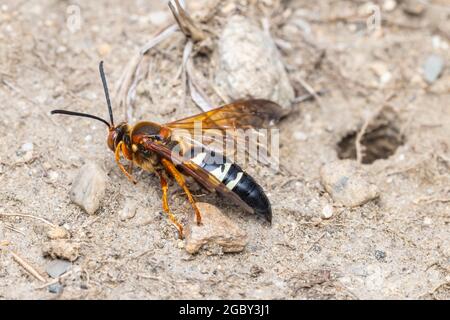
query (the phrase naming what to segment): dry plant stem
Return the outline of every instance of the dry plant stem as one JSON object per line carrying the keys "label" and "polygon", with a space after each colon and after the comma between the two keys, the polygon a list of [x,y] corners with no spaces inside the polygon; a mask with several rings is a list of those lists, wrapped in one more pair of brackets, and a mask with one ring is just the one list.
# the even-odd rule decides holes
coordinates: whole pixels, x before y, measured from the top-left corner
{"label": "dry plant stem", "polygon": [[[309,93],[302,95],[294,98],[293,104],[294,103],[299,103],[310,100],[311,99],[315,99],[315,97],[313,94]],[[315,91],[315,94],[318,96],[320,96],[324,94],[327,90],[325,89],[323,90]]]}
{"label": "dry plant stem", "polygon": [[190,94],[192,99],[199,108],[204,112],[210,111],[214,107],[206,94],[197,82],[194,75],[193,70],[192,62],[190,60],[186,67],[186,72],[188,85]]}
{"label": "dry plant stem", "polygon": [[189,39],[186,43],[183,53],[183,61],[180,70],[177,74],[177,79],[181,73],[185,96],[188,89],[191,97],[191,98],[196,105],[204,112],[211,110],[213,108],[212,104],[206,94],[197,82],[193,70],[194,69],[192,61],[190,59],[193,47],[193,41]]}
{"label": "dry plant stem", "polygon": [[[193,41],[199,41],[203,40],[207,37],[202,30],[197,27],[185,9],[185,5],[184,1],[172,0],[168,4],[172,12],[177,24],[171,24],[163,28],[153,36],[151,40],[141,48],[140,53],[134,56],[125,69],[116,86],[116,95],[119,106],[124,108],[125,117],[128,121],[132,121],[132,108],[134,104],[136,89],[139,83],[145,76],[145,63],[148,62],[148,54],[151,49],[168,38],[179,29],[182,31],[189,40],[188,45]],[[191,77],[187,77],[187,71],[184,67],[187,82],[189,82],[189,86],[193,99],[202,109],[208,105],[208,101],[201,90],[192,79],[192,72],[190,72]],[[184,66],[187,62],[183,61]]]}
{"label": "dry plant stem", "polygon": [[297,77],[297,79],[303,87],[307,90],[310,95],[312,95],[319,105],[322,110],[325,110],[322,103],[321,99],[315,90],[301,77]]}
{"label": "dry plant stem", "polygon": [[73,271],[68,271],[56,279],[50,281],[41,286],[35,288],[36,290],[43,289],[51,285],[58,283],[64,278],[68,277],[69,275],[73,274]]}
{"label": "dry plant stem", "polygon": [[441,202],[443,203],[450,202],[450,198],[440,198],[426,197],[422,197],[424,198],[420,198],[413,201],[416,204],[424,203],[426,204],[430,204],[436,202]]}
{"label": "dry plant stem", "polygon": [[355,141],[356,155],[356,159],[359,164],[362,164],[363,154],[361,142],[362,138],[366,132],[367,129],[370,124],[380,113],[386,105],[391,99],[395,97],[395,94],[391,94],[388,98],[383,101],[383,102],[371,116],[366,119],[363,125],[357,135]]}
{"label": "dry plant stem", "polygon": [[179,27],[175,24],[171,24],[158,31],[152,38],[152,39],[143,46],[140,51],[140,54],[143,55],[147,54],[151,49],[161,42],[166,39],[179,29]]}
{"label": "dry plant stem", "polygon": [[[168,3],[170,9],[180,29],[185,35],[186,37],[191,39],[195,42],[204,40],[206,37],[205,33],[199,28],[196,25],[185,9],[181,6],[178,0],[173,0]],[[176,8],[172,3],[175,2]]]}
{"label": "dry plant stem", "polygon": [[43,282],[45,282],[45,280],[43,276],[39,274],[39,272],[32,266],[17,254],[13,251],[10,251],[11,254],[14,260],[23,268],[30,274],[40,281]]}
{"label": "dry plant stem", "polygon": [[315,245],[328,233],[326,232],[322,233],[318,238],[318,239],[313,242],[312,245],[310,245],[306,251],[306,253],[310,251],[314,246]]}
{"label": "dry plant stem", "polygon": [[10,225],[6,225],[5,228],[14,232],[21,234],[23,236],[27,236],[24,233]]}
{"label": "dry plant stem", "polygon": [[55,228],[58,227],[58,226],[43,218],[34,216],[33,215],[23,214],[12,214],[0,213],[0,216],[11,217],[19,217],[30,218],[38,220],[43,222]]}
{"label": "dry plant stem", "polygon": [[141,64],[147,60],[148,54],[152,48],[168,38],[180,28],[175,24],[171,24],[164,27],[153,36],[152,39],[141,48],[139,53],[135,54],[126,67],[123,72],[116,85],[115,96],[119,106],[124,108],[125,117],[129,122],[132,117],[132,113],[131,108],[133,107],[135,96],[135,89],[141,79],[139,76],[139,71],[143,69]]}

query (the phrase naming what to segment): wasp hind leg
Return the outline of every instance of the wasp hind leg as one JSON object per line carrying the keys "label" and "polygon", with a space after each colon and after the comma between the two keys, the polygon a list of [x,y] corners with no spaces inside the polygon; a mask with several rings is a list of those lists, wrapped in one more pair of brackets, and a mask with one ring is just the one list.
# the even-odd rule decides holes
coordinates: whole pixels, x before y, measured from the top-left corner
{"label": "wasp hind leg", "polygon": [[183,239],[183,228],[181,224],[179,223],[177,219],[171,211],[168,204],[168,186],[167,181],[161,172],[159,175],[160,179],[163,196],[162,198],[163,210],[165,211],[168,216],[169,220],[174,224],[178,231],[179,237],[181,239]]}
{"label": "wasp hind leg", "polygon": [[167,172],[171,174],[175,179],[178,184],[184,191],[185,192],[188,199],[194,210],[196,217],[197,224],[200,225],[201,223],[201,215],[199,210],[193,197],[188,188],[186,184],[186,182],[182,174],[178,171],[173,163],[165,159],[161,159],[162,163]]}
{"label": "wasp hind leg", "polygon": [[125,168],[120,162],[121,152],[124,145],[123,141],[121,141],[117,146],[115,150],[115,160],[117,164],[121,170],[126,176],[127,178],[135,184],[137,183],[137,182]]}

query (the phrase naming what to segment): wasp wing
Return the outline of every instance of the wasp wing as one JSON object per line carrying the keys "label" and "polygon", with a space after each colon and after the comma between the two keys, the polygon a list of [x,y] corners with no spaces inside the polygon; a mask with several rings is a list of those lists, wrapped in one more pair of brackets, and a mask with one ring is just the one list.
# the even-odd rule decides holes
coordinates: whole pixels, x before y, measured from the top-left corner
{"label": "wasp wing", "polygon": [[[238,153],[247,155],[251,158],[258,158],[263,164],[268,164],[274,161],[264,155],[270,155],[266,147],[267,143],[267,134],[253,129],[267,128],[281,119],[285,113],[279,105],[271,101],[259,99],[253,100],[243,100],[234,102],[212,110],[179,120],[163,125],[173,130],[173,138],[183,144],[194,147],[202,146],[221,153],[229,157],[232,152],[234,156]],[[246,146],[251,137],[255,137],[256,147],[259,152],[250,153]]]}
{"label": "wasp wing", "polygon": [[240,100],[206,112],[165,124],[168,127],[172,129],[182,129],[193,130],[196,124],[201,123],[202,129],[216,129],[220,130],[244,128],[265,128],[278,121],[285,113],[279,105],[269,100],[257,99],[252,100]]}

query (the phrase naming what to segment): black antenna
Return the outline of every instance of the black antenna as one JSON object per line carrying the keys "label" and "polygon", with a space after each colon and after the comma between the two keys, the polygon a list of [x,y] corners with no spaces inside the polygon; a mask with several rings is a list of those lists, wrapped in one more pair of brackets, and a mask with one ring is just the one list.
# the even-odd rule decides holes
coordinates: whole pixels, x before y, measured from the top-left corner
{"label": "black antenna", "polygon": [[102,122],[108,126],[108,128],[109,128],[113,127],[105,120],[96,116],[89,114],[77,112],[70,111],[64,110],[53,110],[52,109],[51,114],[61,114],[75,116],[91,118]]}
{"label": "black antenna", "polygon": [[109,112],[111,124],[112,127],[114,127],[113,115],[112,110],[109,94],[107,83],[103,67],[103,61],[101,61],[99,65],[99,70],[105,94],[107,104]]}

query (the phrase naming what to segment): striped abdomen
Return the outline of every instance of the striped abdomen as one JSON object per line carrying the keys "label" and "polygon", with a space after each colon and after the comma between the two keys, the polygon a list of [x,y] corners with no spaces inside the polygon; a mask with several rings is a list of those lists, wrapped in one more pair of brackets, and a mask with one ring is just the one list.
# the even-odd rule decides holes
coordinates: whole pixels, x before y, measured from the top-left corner
{"label": "striped abdomen", "polygon": [[226,157],[220,154],[211,151],[198,153],[190,160],[213,175],[232,192],[236,194],[244,203],[254,210],[254,212],[265,217],[270,223],[272,216],[271,205],[261,186],[259,186],[251,176],[246,173],[237,165],[228,160]]}

